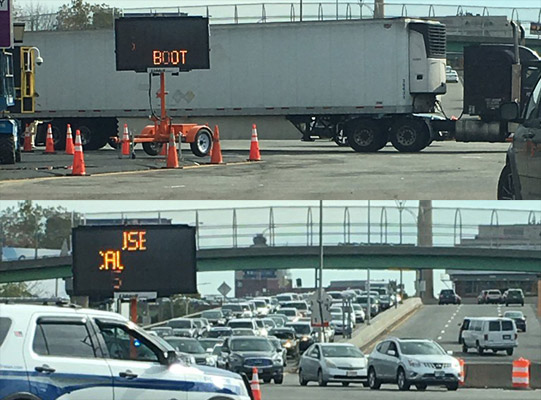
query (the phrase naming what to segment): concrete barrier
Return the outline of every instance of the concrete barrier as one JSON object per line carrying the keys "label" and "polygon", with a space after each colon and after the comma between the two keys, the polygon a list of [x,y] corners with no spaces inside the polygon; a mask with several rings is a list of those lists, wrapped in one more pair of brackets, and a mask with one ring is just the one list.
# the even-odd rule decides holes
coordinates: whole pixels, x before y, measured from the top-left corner
{"label": "concrete barrier", "polygon": [[[464,387],[469,388],[489,388],[512,389],[512,363],[490,363],[482,362],[468,363],[466,360],[465,367],[465,380]],[[530,366],[530,387],[533,389],[541,389],[541,363],[532,363]]]}
{"label": "concrete barrier", "polygon": [[422,306],[421,298],[409,298],[396,308],[389,309],[372,320],[370,325],[365,325],[355,332],[353,338],[343,341],[347,341],[361,348],[366,352],[369,348],[380,336],[390,332],[397,324],[417,310]]}

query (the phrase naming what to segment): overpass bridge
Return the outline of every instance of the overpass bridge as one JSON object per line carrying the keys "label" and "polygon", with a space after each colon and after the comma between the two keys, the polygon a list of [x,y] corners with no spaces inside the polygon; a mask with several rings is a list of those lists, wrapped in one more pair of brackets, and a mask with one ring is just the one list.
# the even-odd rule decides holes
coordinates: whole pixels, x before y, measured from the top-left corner
{"label": "overpass bridge", "polygon": [[[341,206],[325,206],[323,212],[324,269],[442,269],[518,271],[541,274],[541,210],[501,210],[477,208],[454,208],[432,207],[431,242],[433,246],[418,246],[420,233],[418,209],[400,202],[375,205],[368,204]],[[221,209],[167,210],[157,212],[103,213],[85,214],[83,224],[130,224],[149,219],[156,223],[186,223],[197,227],[197,259],[199,272],[269,269],[314,269],[319,263],[319,217],[316,206],[292,206],[283,207],[250,207]],[[0,263],[0,283],[71,277],[71,256],[4,262]],[[498,235],[487,235],[484,228],[497,228]]]}
{"label": "overpass bridge", "polygon": [[[432,269],[488,270],[495,271],[532,272],[541,274],[541,252],[534,250],[520,250],[481,248],[399,246],[383,245],[349,245],[345,246],[324,246],[324,265],[327,270],[354,269],[404,269],[409,270]],[[208,249],[201,249],[197,251],[198,272],[274,269],[313,269],[319,264],[319,246],[287,246],[281,247],[257,246],[248,248]],[[72,256],[37,259],[4,262],[0,263],[0,283],[45,279],[67,278],[72,276]]]}

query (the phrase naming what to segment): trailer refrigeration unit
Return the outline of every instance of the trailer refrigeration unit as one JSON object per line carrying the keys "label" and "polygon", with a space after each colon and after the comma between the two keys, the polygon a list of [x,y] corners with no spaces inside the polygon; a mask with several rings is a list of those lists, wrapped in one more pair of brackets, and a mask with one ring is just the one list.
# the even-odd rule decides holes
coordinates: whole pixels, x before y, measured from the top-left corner
{"label": "trailer refrigeration unit", "polygon": [[[350,144],[356,151],[374,151],[384,146],[389,138],[399,150],[418,151],[428,145],[431,139],[428,125],[412,114],[434,112],[437,94],[445,94],[445,27],[441,23],[403,18],[391,19],[224,25],[210,25],[211,69],[193,71],[168,81],[169,114],[174,118],[209,117],[271,117],[290,120],[305,136],[318,135],[332,138],[344,133],[349,137]],[[115,69],[115,36],[111,29],[80,32],[28,32],[25,37],[51,60],[37,71],[35,92],[40,93],[35,105],[37,118],[51,122],[60,147],[67,122],[83,133],[87,148],[97,149],[106,144],[110,136],[116,135],[118,118],[143,118],[149,115],[149,90],[153,96],[158,84],[146,75],[120,72]],[[45,135],[41,131],[38,140]]]}

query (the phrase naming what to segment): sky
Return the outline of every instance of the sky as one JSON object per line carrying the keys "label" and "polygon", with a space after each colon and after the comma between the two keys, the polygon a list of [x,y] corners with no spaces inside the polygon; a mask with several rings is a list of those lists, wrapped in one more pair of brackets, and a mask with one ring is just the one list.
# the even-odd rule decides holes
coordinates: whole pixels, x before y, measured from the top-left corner
{"label": "sky", "polygon": [[[239,246],[249,245],[254,234],[260,232],[269,235],[264,225],[268,223],[269,207],[274,207],[275,222],[278,226],[276,244],[305,244],[304,226],[306,219],[306,207],[313,207],[314,221],[318,219],[318,201],[165,201],[84,200],[80,201],[34,201],[41,206],[62,206],[68,210],[86,214],[87,218],[119,218],[119,213],[142,212],[148,217],[156,217],[158,212],[173,218],[176,223],[193,223],[193,213],[181,212],[174,213],[173,210],[200,210],[201,233],[200,246],[206,247],[231,246],[231,210],[217,212],[211,210],[237,208],[239,226],[249,223],[254,224],[250,229],[242,231],[248,234],[239,240]],[[541,201],[433,201],[432,206],[437,209],[446,208],[461,208],[463,217],[465,236],[472,237],[477,234],[477,224],[489,224],[494,210],[498,210],[499,224],[526,223],[530,211],[535,211],[536,221],[541,221]],[[367,207],[368,201],[323,201],[324,206],[333,208],[324,209],[324,221],[336,221],[336,227],[329,228],[327,244],[336,244],[343,241],[343,222],[344,207],[351,209],[352,241],[366,243],[367,238],[362,224],[366,219],[363,209],[355,207]],[[216,294],[218,286],[223,282],[234,288],[234,272],[207,272],[198,274],[198,289],[201,294]],[[396,201],[371,201],[373,230],[372,237],[374,242],[379,240],[378,222],[382,205],[388,208],[389,225],[397,224]],[[442,213],[434,214],[434,225],[449,225],[443,232],[443,238],[435,237],[434,244],[453,245],[453,219],[457,217],[453,209]],[[324,285],[328,285],[332,280],[366,279],[367,270],[343,271],[332,270],[324,272]],[[314,286],[314,270],[290,270],[290,276],[294,281],[301,277],[304,287]],[[435,293],[449,286],[443,270],[436,270],[434,274]],[[414,211],[403,215],[405,224],[415,225],[415,212],[418,205],[418,201],[407,201],[403,205]],[[285,222],[297,222],[302,225],[293,235],[283,237],[279,234],[285,230],[278,225]],[[399,271],[372,271],[370,279],[399,279]],[[414,290],[415,271],[404,272],[403,279],[408,293],[412,294]],[[42,295],[54,295],[54,281],[41,284]],[[404,228],[404,242],[416,241],[415,230]],[[0,210],[17,205],[17,201],[0,201]],[[398,243],[398,236],[391,236],[388,243]],[[213,235],[225,236],[221,239],[213,239]],[[65,294],[60,283],[60,296]],[[223,224],[225,228],[213,228],[219,224]],[[267,207],[262,210],[253,207]],[[408,236],[408,230],[412,235]]]}

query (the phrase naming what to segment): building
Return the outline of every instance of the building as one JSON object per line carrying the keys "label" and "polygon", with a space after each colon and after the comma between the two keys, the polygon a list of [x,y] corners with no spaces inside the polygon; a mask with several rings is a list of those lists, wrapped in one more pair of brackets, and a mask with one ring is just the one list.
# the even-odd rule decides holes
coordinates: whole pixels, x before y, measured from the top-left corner
{"label": "building", "polygon": [[491,271],[452,270],[448,272],[451,281],[453,282],[456,293],[462,297],[477,297],[482,290],[495,289],[500,289],[502,292],[510,288],[521,288],[526,296],[533,296],[537,295],[537,286],[538,278],[536,274],[531,273]]}
{"label": "building", "polygon": [[274,295],[281,292],[291,291],[292,287],[292,281],[289,277],[287,271],[283,270],[247,270],[243,271],[235,271],[235,297],[244,297],[265,296]]}
{"label": "building", "polygon": [[[499,289],[503,291],[509,288],[521,288],[526,295],[532,296],[537,295],[538,274],[522,272],[488,271],[456,270],[447,270],[449,276],[454,285],[457,294],[463,297],[477,297],[482,290],[493,289]],[[480,225],[478,235],[471,239],[462,239],[459,246],[478,247],[541,250],[541,224],[515,224],[513,225]]]}

